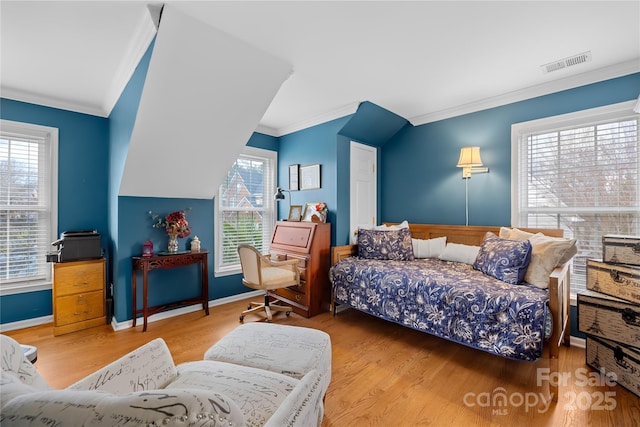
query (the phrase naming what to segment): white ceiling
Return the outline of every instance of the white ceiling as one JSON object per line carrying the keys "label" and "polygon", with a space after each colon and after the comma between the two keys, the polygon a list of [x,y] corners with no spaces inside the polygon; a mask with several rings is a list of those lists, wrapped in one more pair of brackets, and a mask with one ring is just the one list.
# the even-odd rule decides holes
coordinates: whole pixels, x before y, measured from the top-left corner
{"label": "white ceiling", "polygon": [[[440,1],[271,2],[169,1],[174,7],[293,65],[294,73],[282,86],[260,122],[258,130],[277,136],[353,112],[360,101],[370,101],[415,123],[419,124],[640,71],[640,1],[509,1]],[[107,117],[154,35],[147,7],[145,1],[0,1],[0,93],[3,97]],[[541,65],[589,51],[592,61],[547,74],[542,72]]]}

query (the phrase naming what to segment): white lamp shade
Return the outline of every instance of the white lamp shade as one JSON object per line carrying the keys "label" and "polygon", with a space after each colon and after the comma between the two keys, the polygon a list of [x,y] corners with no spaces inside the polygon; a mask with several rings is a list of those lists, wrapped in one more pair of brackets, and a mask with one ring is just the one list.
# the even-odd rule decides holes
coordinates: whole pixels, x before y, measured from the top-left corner
{"label": "white lamp shade", "polygon": [[460,155],[458,162],[457,167],[475,167],[483,165],[480,154],[480,147],[475,146],[471,147],[465,147],[461,148]]}

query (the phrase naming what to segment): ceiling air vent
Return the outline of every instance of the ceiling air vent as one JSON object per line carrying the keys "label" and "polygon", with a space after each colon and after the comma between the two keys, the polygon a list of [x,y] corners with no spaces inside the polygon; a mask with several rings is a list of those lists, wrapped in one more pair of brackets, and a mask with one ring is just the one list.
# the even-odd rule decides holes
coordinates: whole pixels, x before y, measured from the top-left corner
{"label": "ceiling air vent", "polygon": [[591,52],[590,51],[582,53],[573,56],[549,63],[542,65],[541,68],[544,73],[548,73],[562,69],[580,64],[591,61]]}

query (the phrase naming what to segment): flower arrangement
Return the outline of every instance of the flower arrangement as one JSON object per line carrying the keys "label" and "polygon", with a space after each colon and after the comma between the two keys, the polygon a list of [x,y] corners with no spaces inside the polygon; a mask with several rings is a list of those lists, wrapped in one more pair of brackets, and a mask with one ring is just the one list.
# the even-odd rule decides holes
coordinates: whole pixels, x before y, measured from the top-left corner
{"label": "flower arrangement", "polygon": [[191,228],[186,218],[186,216],[190,208],[185,211],[176,211],[169,214],[163,218],[149,210],[149,214],[154,222],[153,227],[156,228],[164,228],[170,238],[175,239],[176,237],[183,238],[189,236],[191,232]]}

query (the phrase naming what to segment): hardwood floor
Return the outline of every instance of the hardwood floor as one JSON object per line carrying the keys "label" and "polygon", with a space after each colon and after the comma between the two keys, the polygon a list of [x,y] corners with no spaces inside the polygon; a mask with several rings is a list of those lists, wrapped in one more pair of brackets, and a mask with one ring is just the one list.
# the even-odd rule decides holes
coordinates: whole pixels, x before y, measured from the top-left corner
{"label": "hardwood floor", "polygon": [[[544,366],[540,363],[517,362],[491,355],[375,318],[346,308],[335,317],[325,312],[308,320],[293,313],[289,319],[280,314],[273,320],[278,323],[310,327],[326,331],[332,338],[333,358],[332,380],[326,397],[324,427],[363,426],[548,426],[640,426],[640,399],[624,388],[595,382],[600,377],[584,364],[584,348],[562,348],[560,371],[570,377],[561,385],[558,403],[547,406],[541,402],[540,394],[544,390],[536,384],[536,369]],[[37,368],[53,388],[64,388],[117,358],[156,337],[161,337],[167,342],[176,363],[202,359],[205,350],[239,324],[238,317],[249,299],[211,308],[209,317],[200,311],[151,323],[144,334],[141,326],[116,333],[107,325],[54,337],[51,324],[6,332],[20,342],[38,346]],[[492,404],[502,387],[507,405]],[[258,316],[247,316],[246,322],[257,320]]]}

